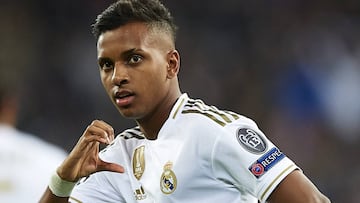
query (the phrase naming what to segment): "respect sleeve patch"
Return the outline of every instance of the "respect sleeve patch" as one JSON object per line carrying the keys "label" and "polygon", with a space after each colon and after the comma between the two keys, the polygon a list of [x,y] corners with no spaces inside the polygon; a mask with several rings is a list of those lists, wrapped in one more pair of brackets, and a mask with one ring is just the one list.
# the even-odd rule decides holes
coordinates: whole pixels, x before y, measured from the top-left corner
{"label": "respect sleeve patch", "polygon": [[252,164],[249,168],[249,169],[253,175],[257,178],[259,178],[263,175],[268,171],[282,159],[286,156],[278,149],[279,148],[274,147],[265,154],[262,156]]}

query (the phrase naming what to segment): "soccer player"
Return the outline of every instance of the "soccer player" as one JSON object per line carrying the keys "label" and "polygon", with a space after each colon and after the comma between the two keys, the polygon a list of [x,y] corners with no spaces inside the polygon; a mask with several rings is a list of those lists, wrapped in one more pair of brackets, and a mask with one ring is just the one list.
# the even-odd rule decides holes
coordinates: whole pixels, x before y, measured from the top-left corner
{"label": "soccer player", "polygon": [[[95,120],[89,125],[68,157],[56,170],[40,202],[113,202],[120,203],[151,202],[164,203],[179,202],[183,203],[200,202],[216,203],[221,202],[276,202],[283,203],[330,202],[288,157],[266,137],[252,120],[236,113],[219,109],[204,103],[200,100],[189,98],[187,94],[181,92],[177,76],[180,66],[180,55],[175,46],[176,27],[168,10],[157,0],[120,0],[111,5],[99,15],[93,27],[93,31],[96,37],[99,69],[102,83],[112,102],[123,117],[136,120],[137,126],[126,130],[115,137],[113,128],[104,121]],[[99,153],[99,143],[110,144]]]}

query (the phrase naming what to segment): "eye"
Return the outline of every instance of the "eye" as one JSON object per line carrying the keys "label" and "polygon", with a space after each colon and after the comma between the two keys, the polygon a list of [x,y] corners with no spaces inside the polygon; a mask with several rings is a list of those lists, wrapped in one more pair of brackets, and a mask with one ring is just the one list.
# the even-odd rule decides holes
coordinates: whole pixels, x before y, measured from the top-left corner
{"label": "eye", "polygon": [[100,60],[99,63],[100,68],[103,70],[110,70],[114,68],[114,65],[112,61],[108,60]]}
{"label": "eye", "polygon": [[133,55],[129,57],[127,64],[132,65],[134,65],[140,63],[142,61],[143,57],[139,55]]}

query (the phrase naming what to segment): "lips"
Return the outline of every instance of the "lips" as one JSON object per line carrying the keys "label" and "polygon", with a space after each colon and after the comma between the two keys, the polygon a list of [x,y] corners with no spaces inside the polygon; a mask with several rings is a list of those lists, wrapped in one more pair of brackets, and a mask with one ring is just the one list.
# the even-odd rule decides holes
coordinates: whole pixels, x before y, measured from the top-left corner
{"label": "lips", "polygon": [[131,92],[126,90],[121,90],[123,91],[116,91],[114,96],[115,102],[119,107],[125,107],[130,105],[133,101],[135,97],[135,94]]}

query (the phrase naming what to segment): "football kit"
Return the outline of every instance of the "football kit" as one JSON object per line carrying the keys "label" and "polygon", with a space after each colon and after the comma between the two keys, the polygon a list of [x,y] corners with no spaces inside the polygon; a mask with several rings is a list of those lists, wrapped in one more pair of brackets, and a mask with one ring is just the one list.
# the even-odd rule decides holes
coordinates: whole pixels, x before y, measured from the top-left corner
{"label": "football kit", "polygon": [[126,130],[117,136],[113,142],[100,152],[99,156],[102,160],[122,165],[125,169],[125,173],[107,172],[98,172],[80,180],[73,190],[69,201],[73,203],[107,202],[140,203],[196,203],[200,202],[215,203],[221,202],[234,203],[244,202],[249,203],[265,202],[271,193],[286,176],[298,167],[277,148],[259,129],[254,121],[241,115],[228,111],[220,110],[213,106],[206,105],[202,101],[189,98],[186,94],[182,94],[173,107],[168,118],[163,125],[159,132],[156,140],[147,140],[139,127]]}

